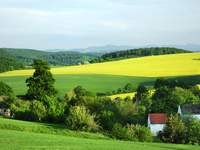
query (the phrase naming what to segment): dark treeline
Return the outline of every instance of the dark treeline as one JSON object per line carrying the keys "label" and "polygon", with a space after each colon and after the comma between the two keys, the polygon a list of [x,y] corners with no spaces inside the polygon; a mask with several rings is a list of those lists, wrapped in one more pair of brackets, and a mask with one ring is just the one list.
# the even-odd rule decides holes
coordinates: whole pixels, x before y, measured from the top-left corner
{"label": "dark treeline", "polygon": [[47,61],[50,65],[56,66],[69,65],[75,65],[87,63],[91,60],[96,58],[101,55],[97,53],[84,53],[68,51],[58,52],[48,52],[36,50],[28,49],[19,49],[5,48],[1,48],[1,50],[3,50],[12,55],[19,61],[23,62],[24,64],[28,66],[32,64],[35,59],[39,59]]}
{"label": "dark treeline", "polygon": [[2,72],[14,70],[23,68],[23,64],[19,61],[15,59],[15,57],[11,55],[6,51],[4,49],[0,49],[0,72]]}
{"label": "dark treeline", "polygon": [[166,47],[154,47],[150,48],[144,48],[134,49],[119,51],[109,53],[105,54],[98,58],[91,61],[91,63],[100,62],[110,61],[114,60],[130,58],[146,56],[157,55],[171,54],[184,53],[191,53],[191,51],[189,51],[181,49]]}

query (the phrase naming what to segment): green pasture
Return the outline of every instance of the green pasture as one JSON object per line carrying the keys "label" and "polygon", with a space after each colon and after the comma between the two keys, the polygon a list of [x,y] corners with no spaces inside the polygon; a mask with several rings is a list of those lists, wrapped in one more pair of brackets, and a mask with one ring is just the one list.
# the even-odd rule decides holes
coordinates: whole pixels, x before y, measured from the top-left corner
{"label": "green pasture", "polygon": [[[107,75],[99,75],[91,74],[89,75],[53,75],[56,80],[55,85],[59,93],[59,96],[62,96],[67,92],[71,90],[75,87],[79,85],[83,86],[85,88],[94,93],[101,92],[111,92],[114,90],[118,90],[116,89],[121,88],[124,86],[128,83],[132,83],[136,89],[139,84],[143,84],[151,87],[156,79],[156,77],[133,77],[127,76]],[[0,80],[3,81],[12,87],[16,95],[22,95],[26,93],[27,88],[25,82],[26,78],[28,78],[28,76],[14,76],[10,77],[0,77]],[[200,76],[183,76],[179,77],[169,77],[171,78],[197,84],[200,83]]]}
{"label": "green pasture", "polygon": [[168,144],[158,143],[145,143],[125,141],[120,141],[111,139],[101,134],[89,133],[84,132],[72,131],[67,129],[61,125],[49,124],[29,122],[0,118],[0,149],[5,150],[39,150],[97,150],[154,150],[199,150],[199,146],[185,145]]}

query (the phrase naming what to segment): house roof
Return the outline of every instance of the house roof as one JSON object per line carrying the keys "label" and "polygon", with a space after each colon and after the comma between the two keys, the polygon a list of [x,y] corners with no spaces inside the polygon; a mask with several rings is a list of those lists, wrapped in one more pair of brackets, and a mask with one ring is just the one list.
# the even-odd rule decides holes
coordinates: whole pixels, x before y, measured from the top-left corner
{"label": "house roof", "polygon": [[152,114],[149,114],[148,116],[150,120],[150,123],[153,124],[165,124],[167,119],[167,115],[163,113],[156,113]]}
{"label": "house roof", "polygon": [[182,106],[181,109],[182,113],[185,114],[200,114],[200,104],[186,104]]}

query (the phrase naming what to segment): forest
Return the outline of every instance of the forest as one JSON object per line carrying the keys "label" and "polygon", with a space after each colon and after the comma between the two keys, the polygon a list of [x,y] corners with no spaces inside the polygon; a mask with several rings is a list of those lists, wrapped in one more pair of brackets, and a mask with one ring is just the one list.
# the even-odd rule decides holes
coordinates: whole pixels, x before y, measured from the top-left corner
{"label": "forest", "polygon": [[11,55],[6,51],[4,49],[0,49],[0,72],[3,72],[13,70],[22,69],[24,67],[22,62],[18,61],[15,57]]}
{"label": "forest", "polygon": [[96,59],[94,59],[90,61],[91,63],[102,62],[116,60],[124,59],[128,58],[141,57],[145,56],[160,55],[170,54],[187,53],[191,53],[191,51],[176,48],[166,47],[153,47],[151,48],[142,48],[126,50],[118,51],[105,54],[100,57]]}

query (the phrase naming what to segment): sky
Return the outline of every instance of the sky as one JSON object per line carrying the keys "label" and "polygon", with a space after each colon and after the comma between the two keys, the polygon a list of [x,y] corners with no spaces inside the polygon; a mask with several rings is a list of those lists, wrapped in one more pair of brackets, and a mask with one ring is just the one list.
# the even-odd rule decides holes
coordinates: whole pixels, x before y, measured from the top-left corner
{"label": "sky", "polygon": [[115,45],[141,46],[154,44],[158,45],[179,44],[200,44],[200,0],[97,0],[16,0],[0,0],[0,47],[30,48],[43,49],[61,49],[80,48],[92,46]]}

